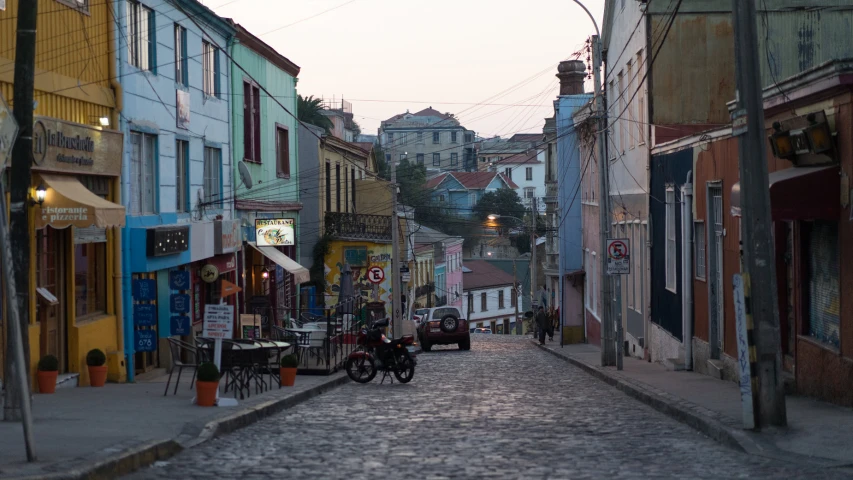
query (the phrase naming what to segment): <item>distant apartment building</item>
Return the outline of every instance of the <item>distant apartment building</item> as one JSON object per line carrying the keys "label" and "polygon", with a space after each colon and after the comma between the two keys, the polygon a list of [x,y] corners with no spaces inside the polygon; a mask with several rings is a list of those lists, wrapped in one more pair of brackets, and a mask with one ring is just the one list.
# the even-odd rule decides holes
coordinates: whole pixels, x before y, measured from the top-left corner
{"label": "distant apartment building", "polygon": [[474,145],[475,132],[464,128],[452,114],[442,113],[430,107],[415,113],[408,112],[396,115],[382,122],[378,132],[380,142],[387,162],[406,160],[427,166],[427,170],[444,171],[468,171],[476,169],[476,157]]}

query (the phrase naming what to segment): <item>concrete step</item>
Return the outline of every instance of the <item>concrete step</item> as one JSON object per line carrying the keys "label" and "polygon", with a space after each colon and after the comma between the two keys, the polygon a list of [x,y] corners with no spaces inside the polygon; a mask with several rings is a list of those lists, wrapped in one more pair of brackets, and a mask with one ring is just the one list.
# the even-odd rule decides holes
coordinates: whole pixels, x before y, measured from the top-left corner
{"label": "concrete step", "polygon": [[672,358],[664,360],[663,364],[667,370],[672,371],[682,371],[686,370],[685,361],[679,358]]}
{"label": "concrete step", "polygon": [[57,380],[56,382],[57,388],[76,388],[79,383],[79,373],[69,373],[67,374],[61,374],[57,376]]}
{"label": "concrete step", "polygon": [[709,359],[707,362],[708,374],[714,378],[722,380],[723,376],[724,364],[721,360]]}

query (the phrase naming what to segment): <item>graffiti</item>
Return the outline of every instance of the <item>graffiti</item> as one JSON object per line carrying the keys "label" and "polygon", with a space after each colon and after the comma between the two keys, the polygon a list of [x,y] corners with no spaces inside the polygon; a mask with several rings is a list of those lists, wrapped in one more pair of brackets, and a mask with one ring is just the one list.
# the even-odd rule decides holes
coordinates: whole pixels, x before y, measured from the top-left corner
{"label": "graffiti", "polygon": [[733,278],[734,300],[734,306],[736,321],[736,337],[738,353],[739,383],[742,401],[744,428],[750,429],[754,427],[753,394],[752,390],[751,375],[752,377],[749,354],[749,346],[747,338],[747,319],[745,306],[746,300],[744,284],[744,278],[737,273]]}

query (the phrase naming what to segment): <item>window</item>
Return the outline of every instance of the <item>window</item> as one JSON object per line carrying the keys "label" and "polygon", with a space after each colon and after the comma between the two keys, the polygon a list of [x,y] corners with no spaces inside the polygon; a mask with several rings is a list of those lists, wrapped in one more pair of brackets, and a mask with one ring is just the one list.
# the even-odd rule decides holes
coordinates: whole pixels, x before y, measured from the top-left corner
{"label": "window", "polygon": [[592,279],[591,268],[592,269],[590,252],[587,248],[584,252],[584,264],[585,268],[584,285],[584,302],[587,309],[591,310],[591,293],[592,289],[591,284],[591,277]]}
{"label": "window", "polygon": [[616,113],[619,117],[618,125],[619,133],[619,151],[615,152],[617,156],[621,153],[625,151],[626,145],[625,124],[625,120],[621,118],[621,115],[624,110],[626,95],[624,84],[624,76],[621,70],[617,76],[618,88],[618,108]]}
{"label": "window", "polygon": [[637,135],[638,143],[641,144],[645,143],[644,119],[645,117],[645,102],[643,88],[643,75],[642,71],[643,67],[643,54],[642,50],[637,53],[636,63],[637,69],[636,77],[637,76],[640,88],[637,94],[638,113],[636,120]]}
{"label": "window", "polygon": [[440,153],[433,153],[432,156],[432,162],[433,166],[440,166],[441,162],[440,159]]}
{"label": "window", "polygon": [[417,132],[417,140],[418,142],[422,142],[423,140],[423,133],[424,132],[421,131]]}
{"label": "window", "polygon": [[505,168],[504,173],[504,175],[508,178],[506,179],[512,180],[512,173],[513,169],[511,168]]}
{"label": "window", "polygon": [[444,203],[446,200],[446,196],[444,194],[440,194],[442,195],[439,195],[439,202]]}
{"label": "window", "polygon": [[248,81],[243,81],[243,127],[244,159],[249,162],[261,163],[261,130],[260,91],[258,86],[253,83]]}
{"label": "window", "polygon": [[399,153],[399,158],[400,162],[407,159],[407,154],[403,153],[401,153],[400,155]]}
{"label": "window", "polygon": [[106,281],[106,243],[86,243],[75,245],[75,312],[78,319],[87,316],[106,312],[106,292],[107,288]]}
{"label": "window", "polygon": [[203,90],[206,95],[219,97],[220,93],[219,78],[220,70],[218,49],[208,42],[203,41]]}
{"label": "window", "polygon": [[481,293],[481,312],[483,312],[487,311],[487,294],[485,293]]}
{"label": "window", "polygon": [[535,187],[526,187],[524,190],[524,196],[526,199],[530,199],[534,198],[535,194]]}
{"label": "window", "polygon": [[666,288],[676,293],[676,233],[675,204],[675,195],[673,187],[667,187],[666,191],[665,220],[666,239],[665,246],[665,272]]}
{"label": "window", "polygon": [[451,132],[451,142],[453,143],[457,143],[457,132],[453,131],[455,132]]}
{"label": "window", "polygon": [[289,142],[289,130],[285,127],[280,125],[276,125],[276,139],[277,161],[277,177],[282,178],[290,178],[290,162],[289,151],[290,147]]}
{"label": "window", "polygon": [[187,32],[185,28],[176,24],[175,27],[175,82],[184,86],[188,86],[188,67],[187,44]]}
{"label": "window", "polygon": [[389,132],[388,135],[388,139],[390,143],[393,143],[394,139],[394,134],[393,132]]}
{"label": "window", "polygon": [[418,154],[416,154],[416,160],[417,164],[422,165],[424,164],[424,154],[420,153]]}
{"label": "window", "polygon": [[203,185],[205,202],[212,202],[219,206],[222,204],[222,198],[221,191],[222,187],[221,168],[222,161],[221,150],[216,148],[204,147],[204,167],[203,171],[204,181]]}
{"label": "window", "polygon": [[336,212],[341,212],[341,168],[340,164],[336,164]]}
{"label": "window", "polygon": [[470,192],[469,195],[469,204],[471,207],[475,206],[477,202],[477,198],[476,193],[472,192]]}
{"label": "window", "polygon": [[391,154],[385,154],[385,159],[387,163],[390,163],[391,161]]}
{"label": "window", "polygon": [[132,214],[150,214],[155,213],[156,201],[155,194],[156,188],[155,165],[157,157],[157,140],[156,136],[141,133],[131,132],[131,201],[130,210]]}
{"label": "window", "polygon": [[440,144],[440,132],[433,132],[433,144]]}
{"label": "window", "polygon": [[468,134],[467,132],[464,136],[464,140],[466,143],[470,143],[473,142],[473,134]]}
{"label": "window", "polygon": [[499,309],[503,309],[504,307],[504,291],[502,290],[501,289],[498,293],[498,307]]}
{"label": "window", "polygon": [[325,185],[326,207],[326,211],[329,212],[331,211],[331,168],[329,160],[326,160],[325,171]]}
{"label": "window", "polygon": [[594,315],[598,315],[597,307],[597,303],[599,294],[599,284],[600,280],[598,274],[599,268],[597,256],[596,252],[592,252],[591,255],[592,287],[591,292],[591,300],[590,309]]}
{"label": "window", "polygon": [[514,308],[517,306],[517,302],[518,292],[517,286],[515,286],[510,290],[511,294],[511,307]]}
{"label": "window", "polygon": [[189,142],[181,140],[176,141],[176,212],[186,212],[189,210],[188,187],[189,150]]}
{"label": "window", "polygon": [[355,207],[356,199],[356,183],[355,185],[356,177],[356,173],[355,169],[351,169],[351,190],[350,188],[351,195],[351,202],[354,210]]}
{"label": "window", "polygon": [[454,166],[458,165],[458,153],[451,153],[450,155],[451,161],[451,165]]}
{"label": "window", "polygon": [[705,226],[704,222],[698,221],[694,223],[695,269],[695,277],[702,280],[706,280],[706,251],[705,246],[706,242],[705,231]]}
{"label": "window", "polygon": [[526,177],[526,181],[532,181],[533,179],[533,168],[531,167],[526,167],[525,173]]}
{"label": "window", "polygon": [[128,33],[127,37],[128,51],[128,60],[131,65],[141,69],[156,72],[156,50],[154,11],[132,0],[127,3]]}
{"label": "window", "polygon": [[349,214],[349,191],[350,185],[348,179],[349,175],[349,167],[345,165],[344,170],[344,197],[343,195],[344,210]]}
{"label": "window", "polygon": [[636,130],[637,129],[633,126],[636,125],[636,117],[635,113],[636,103],[630,100],[634,90],[634,84],[633,65],[630,59],[627,64],[627,86],[628,90],[625,94],[630,102],[627,113],[629,124],[626,128],[628,132],[627,139],[628,147],[632,147],[636,144],[634,139]]}

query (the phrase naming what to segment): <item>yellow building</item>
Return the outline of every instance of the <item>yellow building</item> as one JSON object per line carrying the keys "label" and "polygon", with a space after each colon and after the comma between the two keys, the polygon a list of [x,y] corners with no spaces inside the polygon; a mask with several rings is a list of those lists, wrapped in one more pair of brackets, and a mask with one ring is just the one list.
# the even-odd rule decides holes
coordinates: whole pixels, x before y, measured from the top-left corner
{"label": "yellow building", "polygon": [[[29,322],[28,337],[31,370],[34,376],[38,359],[50,353],[59,359],[60,373],[80,374],[79,385],[89,385],[85,356],[90,349],[99,348],[108,354],[110,380],[124,381],[121,293],[121,228],[126,218],[120,198],[119,183],[122,165],[122,134],[109,128],[118,124],[118,115],[121,109],[121,89],[115,79],[114,37],[115,13],[111,9],[114,3],[71,0],[39,0],[34,103],[35,110],[32,190],[46,188],[45,201],[29,208],[30,242]],[[0,14],[0,89],[8,104],[13,98],[13,80],[18,0],[7,0]]]}

